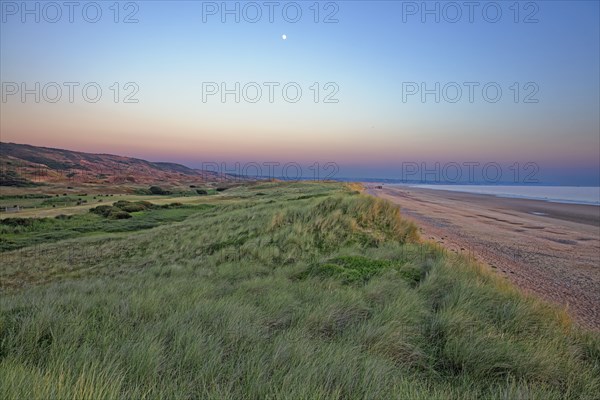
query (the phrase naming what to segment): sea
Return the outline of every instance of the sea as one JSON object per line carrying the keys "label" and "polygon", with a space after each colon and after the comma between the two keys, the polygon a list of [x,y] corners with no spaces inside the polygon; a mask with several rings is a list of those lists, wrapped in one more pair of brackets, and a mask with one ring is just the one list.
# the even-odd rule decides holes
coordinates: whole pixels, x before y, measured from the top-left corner
{"label": "sea", "polygon": [[436,185],[418,184],[396,185],[393,184],[385,186],[403,186],[470,193],[493,195],[500,197],[517,198],[541,200],[552,202],[574,204],[596,205],[600,206],[600,187],[560,186],[511,186],[491,185],[487,186],[483,185]]}

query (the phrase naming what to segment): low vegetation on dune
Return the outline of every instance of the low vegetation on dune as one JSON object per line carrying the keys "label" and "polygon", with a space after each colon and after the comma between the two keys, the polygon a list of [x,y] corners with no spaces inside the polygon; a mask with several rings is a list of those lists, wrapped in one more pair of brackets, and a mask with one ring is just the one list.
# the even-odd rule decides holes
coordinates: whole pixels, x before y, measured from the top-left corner
{"label": "low vegetation on dune", "polygon": [[[160,208],[144,203],[110,204],[133,218],[115,219],[95,212],[73,217],[93,220],[95,229],[82,236],[68,236],[56,241],[32,240],[32,233],[23,228],[1,225],[12,241],[24,245],[19,250],[4,249],[0,277],[0,399],[92,399],[191,398],[256,399],[270,398],[469,399],[596,399],[600,390],[600,339],[598,334],[579,330],[561,310],[524,295],[497,276],[468,259],[444,252],[441,248],[419,241],[416,227],[402,218],[397,207],[338,183],[267,183],[231,188],[212,197],[211,205],[192,205],[187,208]],[[110,230],[117,225],[181,210],[178,218],[158,220],[150,229]],[[35,235],[53,236],[56,223],[45,221],[36,227]],[[60,233],[68,229],[69,219],[58,219]]]}

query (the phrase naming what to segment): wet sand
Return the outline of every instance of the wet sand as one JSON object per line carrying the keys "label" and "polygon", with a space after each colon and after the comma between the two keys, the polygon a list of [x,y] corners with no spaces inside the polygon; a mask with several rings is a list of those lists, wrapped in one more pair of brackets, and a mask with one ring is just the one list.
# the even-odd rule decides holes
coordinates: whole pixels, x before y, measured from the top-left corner
{"label": "wet sand", "polygon": [[504,198],[494,196],[428,189],[386,186],[376,190],[372,184],[365,184],[368,193],[391,201],[401,206],[402,214],[420,225],[422,238],[436,242],[457,253],[470,253],[525,291],[539,296],[544,299],[566,307],[576,322],[591,329],[600,330],[600,206],[554,203],[536,200]]}

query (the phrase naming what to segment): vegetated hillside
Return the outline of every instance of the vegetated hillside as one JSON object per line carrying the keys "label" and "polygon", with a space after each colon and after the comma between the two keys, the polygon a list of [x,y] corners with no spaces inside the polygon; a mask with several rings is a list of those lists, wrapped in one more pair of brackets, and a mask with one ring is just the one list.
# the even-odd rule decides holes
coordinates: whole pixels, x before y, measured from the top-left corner
{"label": "vegetated hillside", "polygon": [[30,186],[36,183],[45,182],[112,183],[140,183],[169,182],[173,183],[206,180],[227,179],[227,176],[219,176],[213,172],[195,170],[179,164],[158,162],[156,163],[134,158],[105,154],[96,154],[10,143],[0,143],[0,186]]}
{"label": "vegetated hillside", "polygon": [[[0,399],[45,398],[192,398],[259,399],[267,398],[398,399],[595,399],[600,391],[600,340],[598,334],[579,331],[561,310],[521,294],[503,280],[469,260],[447,253],[434,245],[419,243],[415,226],[402,219],[397,208],[386,201],[366,196],[341,184],[271,183],[230,189],[189,215],[177,209],[159,209],[146,204],[116,204],[118,211],[130,210],[130,219],[112,219],[114,208],[97,215],[93,235],[4,252],[0,281]],[[178,211],[178,220],[143,230],[137,228],[144,219]],[[33,228],[42,231],[55,225],[46,221]],[[114,234],[109,231],[112,223],[121,225]],[[64,231],[75,220],[61,222]],[[19,229],[10,227],[13,237]]]}

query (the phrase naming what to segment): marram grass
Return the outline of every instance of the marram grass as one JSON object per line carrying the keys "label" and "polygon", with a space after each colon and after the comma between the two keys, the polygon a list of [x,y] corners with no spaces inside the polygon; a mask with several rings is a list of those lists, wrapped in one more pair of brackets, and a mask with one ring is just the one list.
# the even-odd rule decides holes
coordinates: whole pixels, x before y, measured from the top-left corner
{"label": "marram grass", "polygon": [[597,334],[578,330],[562,310],[525,296],[495,275],[467,259],[447,254],[436,246],[420,243],[414,226],[402,219],[396,207],[382,200],[368,197],[340,184],[272,183],[227,190],[211,208],[203,208],[179,222],[167,221],[153,229],[98,234],[3,252],[0,276],[0,399],[393,399],[598,399],[600,391],[600,340]]}

